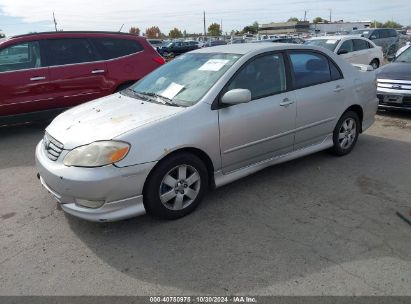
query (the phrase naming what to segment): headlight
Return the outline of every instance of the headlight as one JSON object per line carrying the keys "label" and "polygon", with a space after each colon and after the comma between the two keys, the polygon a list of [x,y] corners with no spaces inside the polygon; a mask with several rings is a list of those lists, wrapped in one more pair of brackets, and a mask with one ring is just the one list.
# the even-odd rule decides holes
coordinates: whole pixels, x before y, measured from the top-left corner
{"label": "headlight", "polygon": [[112,164],[117,162],[123,159],[127,154],[129,152],[130,146],[128,143],[116,141],[99,141],[87,145],[76,148],[71,151],[66,155],[64,159],[64,163],[66,166],[87,167],[97,167]]}

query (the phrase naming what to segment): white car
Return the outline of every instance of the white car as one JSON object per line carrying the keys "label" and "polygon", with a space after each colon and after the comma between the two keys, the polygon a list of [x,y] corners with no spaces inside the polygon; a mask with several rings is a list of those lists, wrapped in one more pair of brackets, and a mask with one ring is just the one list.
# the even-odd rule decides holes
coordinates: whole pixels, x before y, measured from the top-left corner
{"label": "white car", "polygon": [[354,36],[325,36],[323,37],[318,37],[312,38],[306,41],[305,44],[318,46],[326,48],[341,56],[343,58],[350,63],[355,64],[371,65],[376,70],[383,62],[383,55],[382,48],[373,43],[372,41],[366,38]]}

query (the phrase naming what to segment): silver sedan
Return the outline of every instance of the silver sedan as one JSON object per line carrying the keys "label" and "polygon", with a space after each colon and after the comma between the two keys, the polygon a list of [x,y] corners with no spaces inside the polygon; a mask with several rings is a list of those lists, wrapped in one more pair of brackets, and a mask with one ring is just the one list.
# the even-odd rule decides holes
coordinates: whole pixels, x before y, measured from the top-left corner
{"label": "silver sedan", "polygon": [[235,44],[197,50],[183,55],[156,70],[124,91],[73,108],[61,114],[47,127],[44,138],[36,147],[36,161],[41,183],[56,199],[65,211],[77,217],[93,221],[113,221],[136,216],[147,212],[155,216],[168,219],[181,217],[193,211],[199,204],[208,189],[222,186],[266,167],[327,149],[338,155],[346,155],[353,149],[360,133],[372,125],[377,108],[375,72],[360,72],[330,51],[312,46],[280,44]]}

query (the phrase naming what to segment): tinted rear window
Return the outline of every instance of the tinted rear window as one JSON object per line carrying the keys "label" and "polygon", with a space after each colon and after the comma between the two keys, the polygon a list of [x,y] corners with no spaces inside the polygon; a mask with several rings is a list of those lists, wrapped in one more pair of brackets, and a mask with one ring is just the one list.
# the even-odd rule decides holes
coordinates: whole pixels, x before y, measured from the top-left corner
{"label": "tinted rear window", "polygon": [[105,60],[116,58],[136,53],[142,51],[144,48],[138,41],[134,40],[114,38],[93,38],[90,39],[96,48],[100,56]]}
{"label": "tinted rear window", "polygon": [[46,55],[47,65],[50,66],[62,65],[96,61],[95,60],[95,56],[91,46],[87,39],[75,38],[74,39],[70,38],[71,39],[52,39],[44,41],[46,47],[47,57]]}
{"label": "tinted rear window", "polygon": [[364,40],[360,39],[354,39],[353,42],[354,46],[354,50],[357,51],[358,51],[370,48],[368,46],[368,42]]}

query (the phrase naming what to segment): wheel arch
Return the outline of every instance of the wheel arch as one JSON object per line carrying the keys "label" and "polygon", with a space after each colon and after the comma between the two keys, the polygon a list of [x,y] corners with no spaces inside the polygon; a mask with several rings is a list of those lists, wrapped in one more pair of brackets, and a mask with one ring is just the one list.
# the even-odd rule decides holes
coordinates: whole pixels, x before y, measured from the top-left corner
{"label": "wheel arch", "polygon": [[360,133],[362,133],[363,116],[364,114],[363,109],[360,105],[356,104],[349,106],[344,112],[343,112],[341,116],[345,114],[346,112],[351,111],[355,112],[358,116],[360,120]]}
{"label": "wheel arch", "polygon": [[129,81],[125,81],[117,86],[114,91],[113,93],[119,92],[120,91],[135,83],[138,80],[127,80]]}
{"label": "wheel arch", "polygon": [[156,165],[152,168],[146,179],[144,183],[143,190],[143,194],[145,194],[147,181],[149,180],[150,176],[162,161],[174,155],[181,153],[188,153],[197,156],[205,165],[207,169],[208,180],[208,184],[210,188],[215,188],[214,173],[214,166],[211,159],[208,155],[207,153],[200,149],[192,147],[185,147],[173,151],[166,155],[158,161]]}

